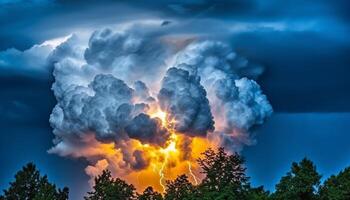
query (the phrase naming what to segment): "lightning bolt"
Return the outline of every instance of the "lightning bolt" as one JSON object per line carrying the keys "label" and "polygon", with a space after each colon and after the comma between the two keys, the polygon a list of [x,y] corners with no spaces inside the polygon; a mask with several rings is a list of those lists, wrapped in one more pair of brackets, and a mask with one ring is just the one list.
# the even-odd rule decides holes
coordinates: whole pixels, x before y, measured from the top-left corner
{"label": "lightning bolt", "polygon": [[165,192],[166,188],[164,184],[163,185],[164,177],[164,169],[168,161],[168,154],[166,154],[165,160],[161,167],[159,171],[159,175],[160,177],[159,182],[162,188],[163,188],[163,192]]}
{"label": "lightning bolt", "polygon": [[161,187],[162,185],[163,191],[164,193],[166,188],[164,184],[163,185],[165,175],[164,171],[167,164],[168,164],[169,156],[172,152],[176,152],[176,135],[174,134],[173,133],[170,137],[171,141],[168,146],[164,149],[162,151],[163,155],[164,153],[165,158],[164,162],[163,162],[161,167],[159,171],[160,180],[159,180]]}
{"label": "lightning bolt", "polygon": [[193,179],[195,183],[195,185],[198,185],[198,181],[197,178],[192,171],[191,162],[189,161],[187,161],[188,167],[189,172]]}
{"label": "lightning bolt", "polygon": [[169,120],[167,117],[167,113],[166,113],[162,111],[158,111],[158,112],[152,114],[151,116],[157,117],[162,120],[162,125],[168,129],[171,134],[169,142],[166,148],[165,149],[161,149],[161,152],[164,156],[164,161],[161,166],[158,173],[160,178],[159,181],[160,186],[163,188],[163,192],[167,191],[166,190],[166,187],[163,182],[164,182],[165,176],[165,169],[168,163],[169,157],[171,153],[177,152],[176,146],[177,140],[177,136],[176,136],[174,128],[173,129],[174,121],[173,120]]}

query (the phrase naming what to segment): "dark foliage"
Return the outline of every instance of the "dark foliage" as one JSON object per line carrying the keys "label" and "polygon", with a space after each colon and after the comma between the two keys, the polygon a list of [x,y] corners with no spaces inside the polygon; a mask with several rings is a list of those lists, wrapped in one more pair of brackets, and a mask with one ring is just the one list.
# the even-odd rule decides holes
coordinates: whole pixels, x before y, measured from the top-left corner
{"label": "dark foliage", "polygon": [[163,198],[161,194],[155,191],[154,191],[152,187],[147,187],[144,191],[143,193],[138,196],[138,200],[163,200]]}
{"label": "dark foliage", "polygon": [[[113,178],[110,171],[106,170],[100,175],[95,178],[95,184],[92,191],[87,194],[84,200],[350,200],[350,167],[345,169],[338,174],[330,177],[320,186],[321,175],[317,172],[316,167],[311,161],[305,158],[298,163],[292,163],[291,169],[280,181],[276,186],[276,190],[271,194],[262,187],[255,188],[251,186],[245,172],[244,161],[240,155],[226,153],[222,147],[216,151],[209,149],[204,152],[198,162],[205,177],[199,185],[193,185],[188,179],[187,175],[180,175],[174,180],[166,181],[166,190],[163,195],[153,190],[153,187],[147,187],[142,194],[137,194],[134,186],[129,184],[118,178]],[[15,181],[10,183],[10,187],[0,196],[0,200],[68,200],[68,188],[60,189],[56,189],[55,185],[48,182],[47,176],[41,176],[34,164],[29,163],[15,175]]]}
{"label": "dark foliage", "polygon": [[321,200],[343,200],[350,199],[350,167],[348,167],[337,175],[333,175],[325,181],[323,186],[321,186],[319,191]]}
{"label": "dark foliage", "polygon": [[0,197],[1,200],[64,200],[68,199],[68,195],[69,191],[66,187],[62,190],[60,189],[56,189],[56,186],[48,181],[47,176],[41,176],[39,171],[38,171],[33,163],[29,163],[21,169],[23,170],[18,171],[15,176],[15,181],[10,183],[10,187],[6,190],[4,190],[4,195]]}
{"label": "dark foliage", "polygon": [[88,196],[85,197],[85,200],[113,200],[117,199],[124,200],[131,200],[136,199],[136,194],[135,187],[132,185],[127,184],[126,182],[118,178],[114,179],[115,178],[112,178],[111,172],[107,170],[104,170],[101,175],[95,178],[95,184],[93,188],[93,191],[88,193]]}
{"label": "dark foliage", "polygon": [[219,148],[217,152],[211,149],[206,150],[203,154],[202,158],[198,159],[198,162],[202,169],[202,173],[204,173],[205,177],[199,187],[200,193],[204,196],[209,196],[209,199],[244,199],[245,189],[248,182],[248,178],[245,174],[246,169],[243,165],[244,161],[240,155],[236,154],[228,155],[223,148]]}
{"label": "dark foliage", "polygon": [[181,175],[172,181],[167,181],[166,184],[165,200],[176,200],[180,199],[187,200],[193,199],[195,194],[194,195],[195,190],[194,186],[190,183],[187,176],[185,175]]}
{"label": "dark foliage", "polygon": [[276,186],[276,192],[272,195],[273,199],[280,200],[312,200],[317,199],[317,189],[320,183],[321,175],[317,172],[316,167],[310,160],[304,158],[301,162],[292,164],[291,171],[287,173],[287,175],[281,178],[280,182]]}

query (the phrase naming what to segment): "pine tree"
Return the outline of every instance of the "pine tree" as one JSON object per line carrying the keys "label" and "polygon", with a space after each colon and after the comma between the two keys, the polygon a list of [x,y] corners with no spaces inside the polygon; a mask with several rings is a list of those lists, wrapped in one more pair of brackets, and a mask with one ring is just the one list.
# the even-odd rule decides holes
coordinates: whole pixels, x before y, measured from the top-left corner
{"label": "pine tree", "polygon": [[245,174],[246,168],[243,167],[244,160],[237,154],[228,155],[223,148],[219,148],[217,152],[211,149],[206,150],[203,154],[203,158],[198,159],[198,162],[202,169],[202,173],[206,175],[202,182],[201,186],[205,188],[205,190],[211,191],[215,191],[219,192],[220,191],[227,190],[228,187],[232,189],[234,188],[238,193],[241,188],[248,183],[248,178]]}
{"label": "pine tree", "polygon": [[270,199],[269,192],[265,191],[263,187],[264,186],[256,187],[258,188],[253,188],[249,186],[248,190],[247,191],[245,199],[248,200],[268,200]]}
{"label": "pine tree", "polygon": [[193,185],[191,184],[186,175],[179,175],[175,180],[166,182],[166,193],[164,199],[167,200],[187,200],[194,199],[193,195],[195,195],[194,193],[195,189]]}
{"label": "pine tree", "polygon": [[350,198],[350,166],[342,171],[337,175],[333,175],[326,180],[323,185],[323,186],[320,187],[320,192],[319,190],[321,200],[349,200]]}
{"label": "pine tree", "polygon": [[317,171],[315,165],[308,159],[304,158],[301,162],[292,164],[291,171],[287,173],[287,175],[281,178],[280,182],[276,186],[276,192],[272,195],[273,199],[280,200],[312,200],[317,199],[316,191],[320,183],[320,179],[321,177]]}
{"label": "pine tree", "polygon": [[33,163],[29,163],[21,169],[23,170],[18,171],[15,176],[15,181],[10,183],[10,187],[6,190],[4,190],[4,195],[0,197],[1,200],[68,200],[68,188],[65,188],[62,190],[59,189],[57,190],[55,185],[49,182],[46,175],[45,176],[41,176],[39,171],[38,171]]}
{"label": "pine tree", "polygon": [[153,188],[149,186],[149,187],[146,188],[141,195],[138,196],[138,200],[163,200],[163,198],[161,194],[153,190]]}
{"label": "pine tree", "polygon": [[113,200],[117,199],[124,200],[131,200],[136,199],[136,196],[135,187],[132,185],[127,184],[126,182],[118,178],[114,179],[115,178],[112,178],[111,172],[107,170],[104,170],[101,175],[95,178],[95,184],[93,188],[94,189],[92,192],[88,192],[88,196],[85,197],[85,200]]}

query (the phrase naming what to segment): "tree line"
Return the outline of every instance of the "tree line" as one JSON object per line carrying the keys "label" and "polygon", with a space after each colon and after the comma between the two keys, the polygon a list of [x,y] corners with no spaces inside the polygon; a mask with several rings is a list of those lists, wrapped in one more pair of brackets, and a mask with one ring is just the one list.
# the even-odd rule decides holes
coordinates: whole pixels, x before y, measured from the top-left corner
{"label": "tree line", "polygon": [[[350,200],[350,167],[346,168],[337,175],[332,175],[321,184],[321,175],[317,172],[316,167],[313,162],[305,158],[299,162],[293,162],[291,168],[275,187],[275,191],[271,193],[265,190],[262,186],[256,187],[251,186],[244,165],[244,160],[239,154],[227,154],[222,147],[215,151],[211,149],[206,150],[197,161],[205,177],[198,186],[191,183],[186,175],[180,175],[174,180],[166,181],[166,189],[164,194],[160,194],[151,187],[148,187],[140,194],[136,192],[136,188],[132,185],[119,178],[113,178],[110,171],[105,170],[94,179],[95,183],[91,191],[86,194],[84,200]],[[60,189],[48,181],[47,176],[41,176],[34,164],[30,163],[25,166],[15,175],[15,179],[0,197],[0,200],[67,200],[69,191],[67,187]]]}

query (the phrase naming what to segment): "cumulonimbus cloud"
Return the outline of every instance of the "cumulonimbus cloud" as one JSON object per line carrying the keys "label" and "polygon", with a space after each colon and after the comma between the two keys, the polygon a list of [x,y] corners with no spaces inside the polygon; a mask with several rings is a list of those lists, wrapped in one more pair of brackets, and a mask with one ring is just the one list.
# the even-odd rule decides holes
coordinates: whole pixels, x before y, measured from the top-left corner
{"label": "cumulonimbus cloud", "polygon": [[[263,71],[263,67],[249,61],[232,50],[230,46],[220,41],[209,41],[199,38],[195,39],[191,38],[190,42],[184,43],[184,38],[168,38],[167,34],[157,34],[157,29],[143,33],[134,27],[121,32],[117,32],[110,29],[96,31],[91,35],[88,44],[81,44],[75,36],[60,45],[50,54],[49,58],[54,64],[54,73],[55,81],[52,87],[58,103],[53,110],[49,120],[56,138],[54,147],[48,151],[61,155],[86,158],[95,164],[95,168],[89,168],[89,173],[96,170],[100,166],[113,166],[121,170],[140,170],[149,166],[152,159],[140,149],[133,149],[131,143],[137,141],[143,144],[164,147],[167,143],[171,135],[167,127],[159,116],[153,116],[154,109],[167,113],[166,120],[172,121],[174,131],[187,137],[182,143],[181,148],[190,150],[191,138],[199,137],[215,139],[230,150],[238,150],[250,140],[250,131],[252,127],[263,123],[272,112],[272,107],[258,85],[253,79],[257,78]],[[122,155],[118,162],[114,151],[111,156],[98,154],[95,148],[111,148]],[[83,153],[74,152],[75,147]]]}

